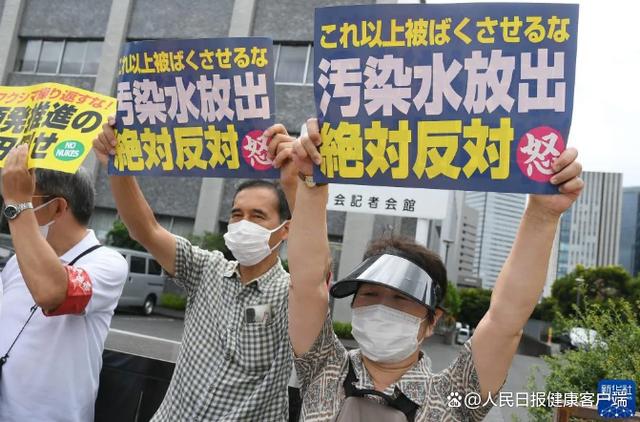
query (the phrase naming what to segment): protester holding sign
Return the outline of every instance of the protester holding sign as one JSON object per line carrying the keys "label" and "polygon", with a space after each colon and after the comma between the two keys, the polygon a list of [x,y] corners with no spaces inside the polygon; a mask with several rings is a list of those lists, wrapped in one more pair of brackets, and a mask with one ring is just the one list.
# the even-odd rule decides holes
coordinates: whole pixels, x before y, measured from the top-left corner
{"label": "protester holding sign", "polygon": [[[250,37],[143,41],[126,43],[119,61],[116,116],[93,143],[101,162],[107,164],[113,193],[118,211],[132,236],[144,246],[187,293],[185,331],[174,374],[165,399],[154,417],[154,421],[195,420],[262,420],[275,421],[287,419],[287,386],[292,366],[287,327],[287,301],[289,278],[278,258],[279,247],[288,235],[289,207],[295,202],[297,171],[290,161],[292,140],[282,125],[274,125],[273,43],[269,38]],[[205,251],[170,233],[159,225],[133,177],[139,174],[165,176],[232,177],[250,179],[280,178],[284,192],[271,182],[254,180],[241,184],[235,194],[225,243],[238,261],[227,261],[222,253]]]}
{"label": "protester holding sign", "polygon": [[50,170],[28,171],[29,145],[23,144],[7,153],[2,172],[3,195],[5,203],[4,216],[9,224],[15,253],[1,273],[4,302],[0,320],[0,420],[4,422],[43,421],[89,422],[94,420],[94,408],[102,362],[102,354],[112,316],[125,282],[128,270],[126,260],[116,251],[101,246],[92,230],[87,229],[94,205],[94,191],[92,177],[82,168],[75,173],[66,173]]}
{"label": "protester holding sign", "polygon": [[419,346],[424,339],[432,335],[435,324],[443,313],[438,307],[444,297],[447,281],[445,268],[437,256],[423,247],[409,241],[383,239],[372,243],[362,264],[349,275],[332,286],[329,293],[335,297],[353,296],[353,334],[360,348],[348,352],[333,332],[328,309],[329,298],[325,285],[329,255],[326,220],[327,186],[313,185],[313,164],[322,165],[322,158],[317,148],[323,143],[317,120],[308,121],[308,135],[297,140],[294,147],[294,161],[306,177],[306,182],[299,182],[296,211],[291,223],[288,254],[292,282],[289,304],[289,331],[296,358],[295,365],[303,396],[302,421],[402,421],[482,420],[491,407],[490,398],[498,393],[505,380],[523,329],[543,289],[552,245],[560,215],[576,200],[583,187],[576,149],[567,149],[551,165],[553,172],[552,182],[561,193],[552,195],[532,195],[522,220],[516,240],[494,288],[490,308],[454,362],[441,373],[433,373]]}
{"label": "protester holding sign", "polygon": [[[227,261],[221,252],[202,250],[183,238],[172,234],[159,225],[133,176],[109,176],[118,212],[133,238],[140,242],[187,293],[184,334],[174,373],[165,399],[154,417],[153,421],[195,420],[280,421],[288,419],[287,386],[292,366],[287,327],[287,304],[289,277],[277,256],[282,242],[287,239],[290,215],[286,200],[293,208],[298,170],[290,161],[293,142],[282,125],[274,125],[262,134],[269,140],[269,152],[276,168],[281,167],[281,183],[287,196],[271,182],[255,181],[244,182],[236,191],[225,241],[237,261]],[[112,127],[105,124],[104,131],[94,142],[94,149],[100,161],[106,166],[109,154],[115,154],[116,138]]]}

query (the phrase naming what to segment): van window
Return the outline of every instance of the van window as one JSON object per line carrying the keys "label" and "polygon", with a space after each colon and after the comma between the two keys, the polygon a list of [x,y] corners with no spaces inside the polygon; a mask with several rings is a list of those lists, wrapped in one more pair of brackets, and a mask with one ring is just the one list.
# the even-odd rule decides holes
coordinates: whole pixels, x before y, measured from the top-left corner
{"label": "van window", "polygon": [[153,275],[160,275],[162,270],[160,265],[157,261],[153,259],[149,259],[149,261],[148,274]]}
{"label": "van window", "polygon": [[145,258],[141,257],[131,256],[130,272],[135,273],[145,274],[145,262],[146,262]]}

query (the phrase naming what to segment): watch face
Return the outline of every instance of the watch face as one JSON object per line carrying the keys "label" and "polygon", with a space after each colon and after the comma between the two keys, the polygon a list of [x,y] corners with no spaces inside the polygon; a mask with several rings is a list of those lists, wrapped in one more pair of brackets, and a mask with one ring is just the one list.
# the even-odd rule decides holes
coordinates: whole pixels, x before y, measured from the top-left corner
{"label": "watch face", "polygon": [[18,208],[13,205],[7,205],[4,210],[4,214],[7,219],[13,219],[16,217],[18,213]]}

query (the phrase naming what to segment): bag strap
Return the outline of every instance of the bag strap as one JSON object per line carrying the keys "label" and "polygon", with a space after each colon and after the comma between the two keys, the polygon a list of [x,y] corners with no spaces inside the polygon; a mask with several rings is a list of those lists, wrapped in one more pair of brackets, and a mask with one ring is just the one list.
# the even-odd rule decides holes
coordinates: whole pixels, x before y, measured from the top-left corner
{"label": "bag strap", "polygon": [[388,395],[373,389],[359,389],[355,386],[358,380],[353,367],[350,357],[348,357],[348,372],[343,384],[346,397],[363,397],[367,395],[372,395],[382,398],[388,406],[392,407],[404,414],[408,422],[414,422],[419,406],[405,395],[396,385],[393,396],[388,396]]}
{"label": "bag strap", "polygon": [[[5,364],[9,357],[9,354],[20,336],[32,318],[34,314],[38,307],[35,303],[30,309],[30,313],[28,318],[11,344],[4,356],[0,357],[0,376],[1,378],[2,366]],[[104,245],[98,244],[91,247],[84,251],[67,264],[71,266],[75,264],[78,260],[92,252],[103,246]]]}
{"label": "bag strap", "polygon": [[89,248],[80,254],[66,265],[72,266],[80,259],[90,253],[102,247],[104,245],[100,244],[98,244]]}

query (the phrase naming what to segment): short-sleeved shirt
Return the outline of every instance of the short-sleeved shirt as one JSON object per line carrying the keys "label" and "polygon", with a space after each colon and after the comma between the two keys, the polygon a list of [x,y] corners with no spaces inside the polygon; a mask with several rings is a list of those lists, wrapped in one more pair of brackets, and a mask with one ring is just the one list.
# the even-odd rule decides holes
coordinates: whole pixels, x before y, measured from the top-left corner
{"label": "short-sleeved shirt", "polygon": [[[285,421],[288,416],[287,386],[292,368],[292,353],[289,345],[287,303],[290,278],[279,261],[263,275],[244,285],[238,276],[237,261],[227,261],[219,251],[210,252],[191,245],[186,239],[176,236],[176,257],[174,281],[185,288],[187,295],[184,333],[173,376],[164,400],[152,421]],[[264,308],[270,308],[270,316],[264,321],[247,317],[263,315]]]}
{"label": "short-sleeved shirt", "polygon": [[[429,358],[421,354],[420,359],[395,383],[386,388],[384,393],[392,397],[396,386],[403,394],[419,406],[414,422],[466,421],[481,421],[491,409],[491,402],[476,409],[466,408],[463,402],[467,394],[480,394],[480,387],[471,351],[471,342],[467,341],[454,361],[449,367],[438,373],[432,373]],[[338,414],[346,398],[343,385],[348,372],[348,360],[351,360],[358,382],[355,386],[359,389],[374,389],[373,383],[363,363],[360,349],[347,351],[333,331],[331,320],[328,316],[320,334],[309,351],[294,360],[297,374],[300,381],[303,404],[300,420],[305,422],[332,421]],[[459,396],[460,407],[451,400]]]}
{"label": "short-sleeved shirt", "polygon": [[[80,258],[73,266],[83,269],[92,281],[92,295],[82,315],[47,316],[37,310],[13,348],[3,369],[0,384],[0,421],[7,422],[37,421],[58,422],[88,422],[94,420],[94,405],[98,389],[104,344],[113,314],[126,280],[128,269],[126,260],[116,251],[107,247],[101,247]],[[3,308],[0,317],[0,355],[4,355],[27,320],[34,302],[20,271],[15,255],[8,262],[1,275],[4,294]],[[86,236],[59,259],[64,263],[68,263],[85,251],[99,243],[93,232],[88,230]]]}

